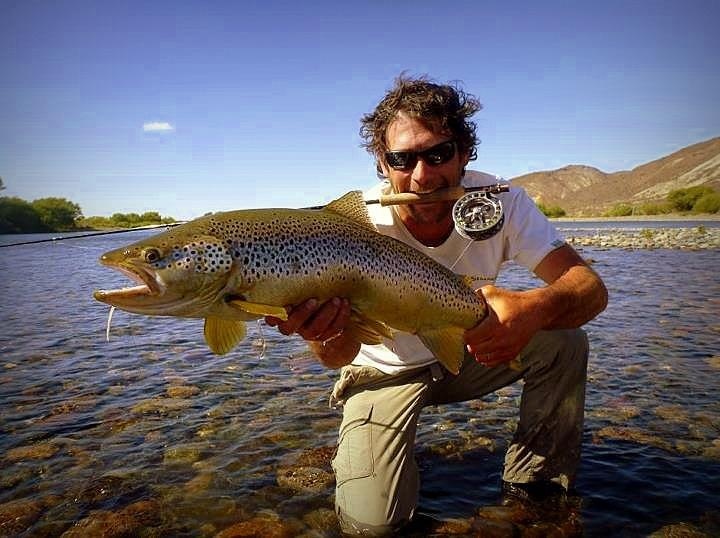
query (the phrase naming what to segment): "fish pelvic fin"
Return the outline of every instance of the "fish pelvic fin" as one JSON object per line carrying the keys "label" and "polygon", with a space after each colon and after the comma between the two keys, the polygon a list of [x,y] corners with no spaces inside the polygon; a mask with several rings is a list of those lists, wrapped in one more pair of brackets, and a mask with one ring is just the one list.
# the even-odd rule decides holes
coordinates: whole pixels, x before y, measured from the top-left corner
{"label": "fish pelvic fin", "polygon": [[256,316],[270,316],[278,318],[284,321],[288,320],[288,315],[286,309],[282,307],[244,301],[237,299],[233,299],[227,303],[235,308],[239,309],[246,313]]}
{"label": "fish pelvic fin", "polygon": [[461,327],[444,327],[446,328],[429,331],[418,332],[417,335],[423,343],[446,369],[454,375],[458,374],[465,357],[465,349],[464,334],[465,330]]}
{"label": "fish pelvic fin", "polygon": [[360,313],[353,310],[351,314],[350,322],[345,330],[356,340],[364,344],[371,345],[376,345],[382,343],[383,338],[392,338],[393,332],[389,327],[381,322],[365,317]]}
{"label": "fish pelvic fin", "polygon": [[347,218],[354,222],[374,231],[378,231],[370,219],[363,196],[362,191],[350,191],[338,199],[331,202],[323,208],[323,210],[337,214]]}
{"label": "fish pelvic fin", "polygon": [[229,320],[213,317],[209,317],[205,319],[204,332],[205,340],[212,352],[218,355],[225,355],[244,339],[246,332],[245,323],[241,321]]}

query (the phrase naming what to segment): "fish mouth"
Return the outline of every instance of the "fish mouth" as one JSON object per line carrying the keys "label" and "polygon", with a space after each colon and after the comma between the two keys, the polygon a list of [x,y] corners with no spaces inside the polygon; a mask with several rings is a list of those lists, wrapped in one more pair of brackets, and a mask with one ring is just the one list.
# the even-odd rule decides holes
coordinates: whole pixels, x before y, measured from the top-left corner
{"label": "fish mouth", "polygon": [[119,271],[124,274],[137,283],[137,285],[115,289],[105,290],[96,290],[93,294],[94,298],[100,301],[119,306],[118,302],[123,302],[127,300],[140,299],[148,297],[156,297],[162,295],[163,288],[158,281],[154,273],[142,267],[136,266],[117,265],[108,261],[103,257],[101,263]]}

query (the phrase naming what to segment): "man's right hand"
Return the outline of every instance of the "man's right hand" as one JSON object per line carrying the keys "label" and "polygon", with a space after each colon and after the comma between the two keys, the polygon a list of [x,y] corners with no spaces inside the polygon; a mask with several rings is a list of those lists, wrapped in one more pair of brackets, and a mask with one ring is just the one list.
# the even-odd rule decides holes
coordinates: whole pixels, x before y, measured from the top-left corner
{"label": "man's right hand", "polygon": [[331,368],[338,368],[351,362],[359,350],[361,344],[342,331],[349,325],[351,310],[349,299],[335,297],[323,303],[314,298],[309,299],[300,304],[288,307],[288,319],[284,321],[278,318],[267,316],[265,320],[267,324],[278,329],[282,334],[287,335],[296,333],[309,342],[310,347],[324,365]]}

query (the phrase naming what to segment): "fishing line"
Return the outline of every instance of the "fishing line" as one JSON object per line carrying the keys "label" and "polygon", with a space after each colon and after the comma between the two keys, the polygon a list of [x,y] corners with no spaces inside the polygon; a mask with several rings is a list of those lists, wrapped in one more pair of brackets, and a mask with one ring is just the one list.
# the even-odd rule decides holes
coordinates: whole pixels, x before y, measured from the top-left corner
{"label": "fishing line", "polygon": [[50,242],[56,242],[71,239],[76,239],[99,236],[134,232],[137,231],[150,230],[160,228],[170,228],[184,223],[184,221],[170,224],[164,224],[141,227],[128,229],[93,232],[68,236],[57,236],[49,238],[19,242],[7,244],[0,244],[0,248],[12,247],[16,246],[36,244]]}
{"label": "fishing line", "polygon": [[[453,215],[456,225],[463,235],[475,239],[484,239],[496,233],[502,225],[502,205],[493,195],[508,191],[510,187],[506,184],[497,183],[493,185],[478,187],[464,187],[460,186],[438,189],[430,193],[398,193],[381,196],[377,199],[365,200],[366,205],[379,204],[383,206],[438,202],[456,200],[456,206],[453,211]],[[126,233],[161,228],[170,228],[183,224],[189,221],[180,221],[174,223],[153,225],[127,229],[92,232],[69,236],[57,236],[49,238],[4,244],[0,244],[0,248],[28,245],[67,240]],[[299,208],[306,210],[322,210],[326,205]]]}

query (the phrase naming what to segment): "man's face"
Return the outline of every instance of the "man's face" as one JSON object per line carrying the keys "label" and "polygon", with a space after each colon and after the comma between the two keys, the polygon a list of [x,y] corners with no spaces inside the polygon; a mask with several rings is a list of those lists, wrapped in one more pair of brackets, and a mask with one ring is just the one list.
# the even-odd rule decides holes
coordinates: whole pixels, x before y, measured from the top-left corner
{"label": "man's face", "polygon": [[[389,180],[395,192],[429,193],[441,188],[460,185],[463,168],[467,165],[468,157],[456,151],[454,156],[444,164],[432,165],[419,158],[413,167],[403,170],[395,170],[387,164],[384,158],[380,159],[382,170]],[[395,120],[388,126],[386,139],[389,151],[422,151],[452,139],[451,133],[435,133],[417,120],[399,112]],[[419,225],[425,228],[436,225],[443,229],[451,227],[453,202],[437,202],[439,203],[404,205],[396,206],[397,213],[403,222],[411,231]]]}

